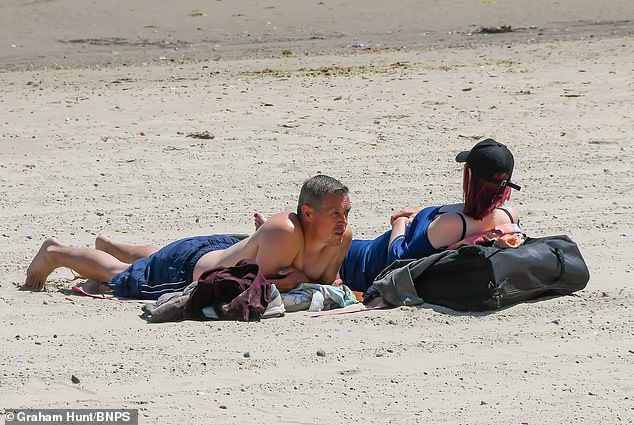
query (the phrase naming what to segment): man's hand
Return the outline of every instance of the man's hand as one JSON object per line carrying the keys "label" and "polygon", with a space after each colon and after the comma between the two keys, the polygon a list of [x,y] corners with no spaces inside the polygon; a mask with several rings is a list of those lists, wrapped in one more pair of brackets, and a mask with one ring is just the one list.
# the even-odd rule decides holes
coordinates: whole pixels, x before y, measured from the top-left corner
{"label": "man's hand", "polygon": [[278,270],[278,275],[281,278],[276,278],[272,279],[274,282],[278,290],[282,292],[286,292],[291,290],[297,287],[300,283],[309,282],[309,278],[301,271],[298,270],[291,266]]}
{"label": "man's hand", "polygon": [[334,281],[333,281],[331,285],[335,287],[339,287],[343,285],[344,283],[342,279],[339,278]]}

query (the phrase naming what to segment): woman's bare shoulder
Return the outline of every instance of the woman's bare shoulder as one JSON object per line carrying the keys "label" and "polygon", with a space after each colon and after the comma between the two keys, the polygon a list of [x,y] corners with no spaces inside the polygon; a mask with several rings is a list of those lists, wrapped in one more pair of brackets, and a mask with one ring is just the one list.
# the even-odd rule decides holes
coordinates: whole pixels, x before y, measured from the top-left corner
{"label": "woman's bare shoulder", "polygon": [[429,226],[427,234],[429,241],[434,248],[442,248],[458,241],[463,229],[463,222],[459,211],[448,211],[445,213],[437,216]]}
{"label": "woman's bare shoulder", "polygon": [[518,223],[519,217],[519,211],[515,208],[506,204],[501,207],[500,207],[509,212],[513,218],[513,222],[516,223]]}

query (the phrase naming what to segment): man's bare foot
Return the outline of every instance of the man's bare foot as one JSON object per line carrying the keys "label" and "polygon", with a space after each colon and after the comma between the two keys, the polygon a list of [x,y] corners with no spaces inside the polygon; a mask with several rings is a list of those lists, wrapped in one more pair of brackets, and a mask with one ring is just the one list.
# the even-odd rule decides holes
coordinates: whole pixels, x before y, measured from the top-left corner
{"label": "man's bare foot", "polygon": [[47,277],[56,269],[55,265],[51,263],[48,257],[48,249],[54,246],[61,246],[61,243],[54,237],[48,237],[43,243],[38,252],[35,256],[27,269],[26,275],[25,286],[31,288],[36,291],[40,291],[43,290]]}
{"label": "man's bare foot", "polygon": [[95,249],[108,253],[110,253],[110,248],[112,247],[112,243],[111,239],[106,236],[102,235],[98,235],[95,240]]}
{"label": "man's bare foot", "polygon": [[255,212],[254,215],[254,223],[256,231],[261,227],[266,220],[266,219],[261,213],[257,212]]}

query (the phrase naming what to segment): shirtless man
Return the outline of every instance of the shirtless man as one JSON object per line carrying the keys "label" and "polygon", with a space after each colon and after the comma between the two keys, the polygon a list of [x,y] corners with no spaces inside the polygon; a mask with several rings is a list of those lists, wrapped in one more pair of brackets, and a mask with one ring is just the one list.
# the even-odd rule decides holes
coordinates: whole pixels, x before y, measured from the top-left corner
{"label": "shirtless man", "polygon": [[[242,259],[254,259],[267,279],[272,279],[280,291],[289,291],[302,282],[315,282],[331,284],[338,278],[338,272],[352,239],[352,232],[348,222],[350,200],[347,188],[336,179],[323,175],[318,175],[305,181],[302,187],[296,212],[285,212],[274,215],[252,235],[242,239],[228,235],[203,236],[178,240],[145,258],[147,251],[131,264],[126,262],[124,257],[96,249],[75,248],[62,245],[56,238],[50,237],[42,245],[27,270],[26,286],[38,291],[43,289],[48,276],[58,267],[68,267],[87,279],[108,283],[117,295],[137,298],[156,299],[164,293],[178,291],[199,278],[204,271],[222,266],[232,266]],[[98,245],[108,241],[98,239]]]}

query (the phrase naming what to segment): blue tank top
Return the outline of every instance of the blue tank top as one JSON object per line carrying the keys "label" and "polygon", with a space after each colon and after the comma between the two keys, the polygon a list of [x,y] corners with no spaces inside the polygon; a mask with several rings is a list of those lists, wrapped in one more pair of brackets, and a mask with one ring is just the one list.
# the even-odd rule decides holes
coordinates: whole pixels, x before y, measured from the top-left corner
{"label": "blue tank top", "polygon": [[429,225],[433,221],[441,207],[435,206],[425,208],[418,213],[410,225],[406,228],[405,235],[397,238],[389,245],[391,229],[374,240],[353,240],[340,270],[340,276],[348,287],[356,291],[365,291],[372,283],[379,273],[395,260],[400,259],[410,259],[421,258],[439,251],[431,245],[427,234]]}

